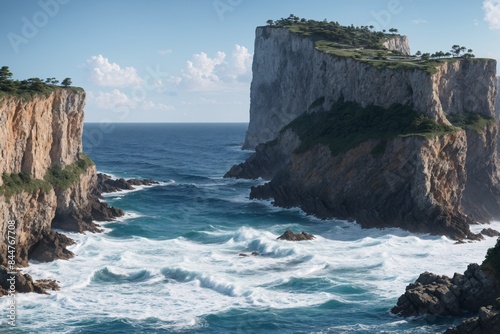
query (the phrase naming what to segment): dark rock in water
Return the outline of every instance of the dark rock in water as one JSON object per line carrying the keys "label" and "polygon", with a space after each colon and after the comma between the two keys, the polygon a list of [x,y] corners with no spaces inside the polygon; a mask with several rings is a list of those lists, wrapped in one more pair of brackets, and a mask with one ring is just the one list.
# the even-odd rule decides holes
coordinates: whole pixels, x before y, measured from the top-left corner
{"label": "dark rock in water", "polygon": [[41,240],[36,243],[29,251],[29,258],[42,262],[49,262],[58,259],[62,259],[66,260],[71,258],[75,255],[70,251],[65,248],[75,243],[73,240],[57,232],[51,231],[50,233],[46,233],[42,236]]}
{"label": "dark rock in water", "polygon": [[315,236],[311,234],[304,232],[299,233],[297,234],[291,231],[292,230],[288,230],[283,234],[276,239],[280,240],[295,241],[300,241],[311,240],[315,238]]}
{"label": "dark rock in water", "polygon": [[463,275],[456,273],[452,279],[446,276],[441,276],[426,272],[420,275],[416,282],[407,286],[406,291],[398,300],[397,305],[390,312],[404,316],[413,316],[427,314],[444,316],[451,315],[461,315],[472,312],[476,312],[483,306],[491,305],[498,294],[494,279],[477,264],[470,264]]}
{"label": "dark rock in water", "polygon": [[486,228],[481,231],[481,233],[482,235],[490,237],[495,237],[500,236],[500,232],[491,228]]}
{"label": "dark rock in water", "polygon": [[8,294],[11,284],[11,278],[14,277],[15,291],[19,293],[25,293],[34,292],[44,294],[48,294],[46,290],[52,290],[56,291],[59,290],[59,286],[55,280],[49,280],[45,279],[34,282],[32,278],[29,274],[22,274],[22,272],[17,270],[12,273],[7,270],[4,266],[0,266],[0,297]]}
{"label": "dark rock in water", "polygon": [[453,327],[447,330],[444,334],[495,334],[500,333],[500,311],[491,306],[480,308],[479,313],[477,317],[473,317],[465,320],[459,325],[457,327]]}
{"label": "dark rock in water", "polygon": [[254,252],[251,253],[252,256],[259,256],[259,253],[254,251]]}
{"label": "dark rock in water", "polygon": [[240,253],[239,256],[242,257],[249,257],[249,255],[244,253]]}
{"label": "dark rock in water", "polygon": [[134,179],[130,179],[126,180],[122,178],[118,179],[112,179],[110,176],[100,173],[97,176],[97,182],[96,191],[99,196],[103,193],[108,193],[115,192],[123,190],[131,190],[135,189],[135,186],[139,186],[159,184],[159,182],[150,179],[140,180]]}
{"label": "dark rock in water", "polygon": [[92,203],[92,209],[91,209],[93,219],[97,220],[98,221],[110,221],[125,214],[122,210],[114,207],[110,207],[107,203],[98,201],[96,201]]}
{"label": "dark rock in water", "polygon": [[37,280],[34,284],[35,288],[35,292],[47,294],[46,290],[47,291],[50,290],[54,291],[58,291],[60,290],[60,286],[59,286],[57,281],[48,279],[39,279],[41,280]]}

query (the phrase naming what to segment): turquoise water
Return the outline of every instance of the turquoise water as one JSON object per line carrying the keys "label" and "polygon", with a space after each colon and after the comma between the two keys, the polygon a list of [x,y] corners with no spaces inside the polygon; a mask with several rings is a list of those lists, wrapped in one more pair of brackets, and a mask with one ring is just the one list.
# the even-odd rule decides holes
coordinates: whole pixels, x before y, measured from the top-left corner
{"label": "turquoise water", "polygon": [[[161,185],[108,195],[105,200],[127,211],[126,216],[114,222],[104,223],[105,232],[98,234],[68,234],[78,242],[70,248],[77,256],[72,260],[32,265],[25,271],[35,276],[60,280],[61,290],[48,296],[32,294],[17,296],[18,314],[16,333],[392,333],[437,333],[443,331],[456,320],[449,318],[421,318],[405,320],[389,314],[406,285],[426,270],[448,275],[464,270],[469,262],[482,261],[487,248],[493,246],[496,240],[491,238],[479,243],[456,245],[448,238],[413,234],[398,229],[364,230],[353,223],[332,220],[322,221],[305,215],[299,210],[288,210],[272,207],[269,202],[248,200],[249,188],[263,181],[223,179],[223,174],[234,164],[242,161],[252,153],[240,150],[247,124],[117,124],[104,128],[97,124],[85,124],[84,149],[96,163],[99,171],[126,178],[151,178],[160,181]],[[275,240],[286,229],[309,232],[317,236],[315,240],[297,243]],[[5,299],[0,301],[2,307],[0,332],[7,332]],[[239,257],[240,253],[249,253],[257,251],[259,256]]]}

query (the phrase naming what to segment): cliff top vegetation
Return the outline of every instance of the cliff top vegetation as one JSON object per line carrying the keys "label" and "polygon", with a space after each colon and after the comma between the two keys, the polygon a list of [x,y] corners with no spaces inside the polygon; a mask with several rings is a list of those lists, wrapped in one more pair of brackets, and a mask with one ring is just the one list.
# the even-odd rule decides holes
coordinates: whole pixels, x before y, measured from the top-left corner
{"label": "cliff top vegetation", "polygon": [[483,263],[482,266],[491,269],[495,273],[497,280],[499,280],[500,282],[500,239],[499,237],[495,246],[487,251],[487,254]]}
{"label": "cliff top vegetation", "polygon": [[0,69],[0,97],[8,95],[17,96],[23,99],[28,99],[36,95],[47,95],[58,89],[70,89],[76,91],[81,91],[84,89],[77,87],[72,87],[71,78],[66,78],[62,81],[60,86],[58,85],[60,81],[53,77],[43,80],[39,78],[31,78],[23,80],[12,80],[13,75],[8,66],[2,66]]}
{"label": "cliff top vegetation", "polygon": [[316,49],[325,53],[340,57],[350,57],[370,64],[378,69],[391,68],[389,69],[406,68],[414,69],[418,68],[430,73],[434,73],[437,67],[445,62],[456,61],[460,59],[475,59],[472,49],[456,44],[452,46],[448,52],[438,51],[431,53],[418,51],[413,55],[406,55],[399,51],[387,49],[384,43],[394,38],[400,38],[398,29],[392,28],[388,30],[374,31],[374,26],[343,26],[337,22],[324,20],[320,21],[302,18],[290,14],[289,18],[282,18],[278,20],[268,20],[266,26],[276,28],[287,28],[292,32],[313,39]]}

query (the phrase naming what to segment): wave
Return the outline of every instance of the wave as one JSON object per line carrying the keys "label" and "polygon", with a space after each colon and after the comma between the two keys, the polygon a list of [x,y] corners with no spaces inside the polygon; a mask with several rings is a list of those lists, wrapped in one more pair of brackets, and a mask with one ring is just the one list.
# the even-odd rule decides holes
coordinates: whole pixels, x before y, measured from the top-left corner
{"label": "wave", "polygon": [[144,282],[148,280],[152,277],[151,273],[147,270],[141,270],[128,273],[119,274],[114,272],[107,267],[104,268],[95,272],[92,278],[92,282],[100,284],[112,284],[133,283],[137,283]]}

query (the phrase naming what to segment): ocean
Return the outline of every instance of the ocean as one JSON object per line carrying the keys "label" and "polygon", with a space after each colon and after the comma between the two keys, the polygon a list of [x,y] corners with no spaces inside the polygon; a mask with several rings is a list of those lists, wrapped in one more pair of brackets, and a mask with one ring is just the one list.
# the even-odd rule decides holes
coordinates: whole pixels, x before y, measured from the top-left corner
{"label": "ocean", "polygon": [[[399,229],[362,229],[353,222],[315,219],[296,209],[274,208],[270,202],[249,200],[250,187],[264,181],[224,179],[223,175],[234,164],[244,161],[252,152],[240,150],[248,124],[84,124],[84,150],[95,162],[99,171],[116,177],[133,178],[150,178],[159,181],[159,185],[106,195],[106,201],[126,211],[126,215],[116,221],[103,223],[104,233],[67,234],[77,242],[69,248],[77,255],[73,259],[42,263],[33,262],[23,271],[37,278],[50,278],[60,281],[61,290],[47,295],[17,294],[17,327],[11,331],[6,324],[7,298],[0,299],[0,333],[359,333],[440,333],[459,319],[427,317],[404,319],[389,313],[407,285],[425,271],[451,276],[456,271],[462,273],[470,262],[482,262],[487,249],[495,244],[496,239],[487,237],[485,241],[459,244],[445,237],[409,233]],[[287,229],[312,233],[317,239],[303,242],[288,242],[275,239]],[[258,256],[243,257],[238,254],[258,252]],[[491,227],[500,229],[500,223],[493,223]],[[484,226],[474,226],[476,232]]]}

